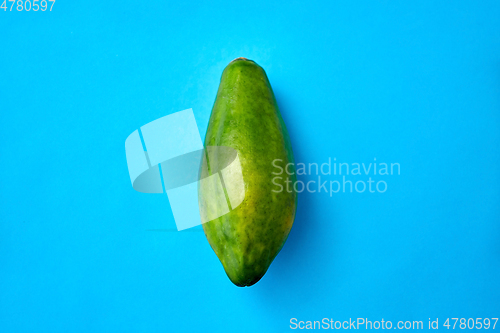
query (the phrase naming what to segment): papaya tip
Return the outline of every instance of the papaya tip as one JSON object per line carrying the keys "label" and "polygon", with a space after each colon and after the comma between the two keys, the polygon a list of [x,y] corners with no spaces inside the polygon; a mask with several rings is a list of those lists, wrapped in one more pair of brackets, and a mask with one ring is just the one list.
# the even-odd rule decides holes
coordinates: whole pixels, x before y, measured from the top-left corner
{"label": "papaya tip", "polygon": [[247,61],[254,62],[254,61],[247,58],[242,57],[238,57],[231,61],[232,64],[232,62],[241,61]]}

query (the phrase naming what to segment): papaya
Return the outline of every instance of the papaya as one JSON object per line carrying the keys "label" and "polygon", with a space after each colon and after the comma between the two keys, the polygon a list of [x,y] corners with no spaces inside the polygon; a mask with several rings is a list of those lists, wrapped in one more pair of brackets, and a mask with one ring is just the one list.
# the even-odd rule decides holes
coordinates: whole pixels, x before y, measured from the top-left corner
{"label": "papaya", "polygon": [[[227,275],[234,285],[242,287],[253,285],[264,276],[272,262],[283,246],[293,225],[297,206],[297,194],[293,185],[296,180],[294,159],[289,135],[281,115],[271,86],[264,69],[255,62],[244,58],[237,58],[229,63],[223,71],[215,102],[213,106],[204,143],[205,147],[228,147],[236,151],[240,166],[237,170],[242,174],[228,173],[224,176],[224,183],[227,189],[242,179],[242,189],[244,195],[236,207],[232,207],[228,212],[208,222],[201,224],[208,242],[222,264]],[[214,191],[199,185],[198,196],[200,212],[202,216],[207,214],[208,204],[214,198]],[[227,154],[224,149],[215,149],[208,158],[208,172],[216,174],[218,170],[210,171],[210,167],[219,164],[227,165]],[[285,172],[280,173],[276,165],[288,166]]]}

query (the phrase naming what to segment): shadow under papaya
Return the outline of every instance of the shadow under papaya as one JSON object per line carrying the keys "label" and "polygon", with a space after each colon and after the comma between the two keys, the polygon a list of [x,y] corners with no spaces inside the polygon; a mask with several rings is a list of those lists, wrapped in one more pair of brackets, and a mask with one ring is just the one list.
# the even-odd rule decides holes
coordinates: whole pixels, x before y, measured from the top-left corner
{"label": "shadow under papaya", "polygon": [[[265,290],[262,294],[273,295],[265,300],[283,304],[276,294],[281,288],[284,293],[289,292],[291,286],[303,285],[301,281],[305,270],[304,263],[310,260],[320,260],[309,251],[315,247],[315,236],[319,231],[321,219],[319,205],[315,199],[317,194],[304,192],[298,194],[297,210],[293,227],[285,244],[266,274],[258,284]],[[311,160],[309,154],[310,150],[300,142],[300,138],[308,134],[304,132],[299,120],[293,118],[293,114],[304,111],[294,110],[293,101],[283,95],[280,91],[275,89],[274,92],[281,115],[287,127],[291,142],[294,155],[295,163]],[[307,284],[311,286],[315,285],[315,279],[322,279],[319,275],[311,280],[310,274],[306,274],[308,279]],[[313,180],[314,176],[306,175],[297,178],[306,184],[308,180]],[[319,292],[318,288],[310,288],[315,290],[303,291],[309,294]],[[333,222],[336,217],[330,217]]]}

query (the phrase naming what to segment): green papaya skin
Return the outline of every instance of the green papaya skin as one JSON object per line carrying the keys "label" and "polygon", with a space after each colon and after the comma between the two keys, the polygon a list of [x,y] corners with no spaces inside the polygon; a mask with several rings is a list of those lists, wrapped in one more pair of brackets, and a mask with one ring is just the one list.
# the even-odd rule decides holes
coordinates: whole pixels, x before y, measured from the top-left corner
{"label": "green papaya skin", "polygon": [[[203,224],[204,232],[209,243],[221,262],[230,280],[237,286],[251,286],[260,280],[267,271],[270,265],[283,246],[293,225],[297,204],[297,194],[291,185],[287,191],[285,180],[290,180],[294,184],[296,180],[294,164],[289,166],[288,171],[294,175],[289,175],[285,172],[277,176],[280,170],[274,166],[273,162],[283,167],[294,161],[289,135],[279,111],[270,83],[263,68],[254,62],[244,58],[237,58],[230,63],[223,72],[215,103],[213,107],[205,139],[205,146],[219,146],[230,147],[236,150],[239,156],[244,183],[245,196],[241,204],[225,215]],[[199,195],[200,201],[211,195],[200,190]],[[282,192],[276,182],[283,186]],[[232,179],[225,179],[226,183]]]}

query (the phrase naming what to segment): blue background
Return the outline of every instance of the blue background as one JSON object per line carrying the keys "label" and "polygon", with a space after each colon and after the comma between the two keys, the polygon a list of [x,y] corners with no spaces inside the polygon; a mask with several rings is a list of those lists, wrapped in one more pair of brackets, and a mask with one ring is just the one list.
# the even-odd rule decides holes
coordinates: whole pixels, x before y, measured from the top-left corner
{"label": "blue background", "polygon": [[[82,2],[56,1],[52,12],[0,12],[1,195],[0,200],[0,332],[279,332],[289,330],[290,318],[305,320],[365,318],[372,320],[422,320],[427,328],[428,318],[467,317],[500,317],[500,173],[500,3],[496,1],[345,2],[245,1],[192,3],[149,1]],[[140,194],[131,188],[125,157],[124,140],[134,129],[167,114],[192,107],[203,138],[222,71],[227,63],[240,55],[257,61],[267,72],[292,139],[296,161],[323,163],[330,157],[347,163],[376,161],[401,164],[401,175],[385,176],[389,189],[384,193],[300,194],[296,220],[289,239],[263,279],[252,288],[237,288],[230,283],[199,227],[182,232],[172,232],[175,225],[166,195]],[[306,181],[317,177],[313,175],[299,178]]]}

